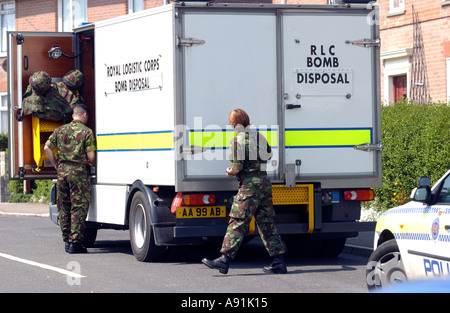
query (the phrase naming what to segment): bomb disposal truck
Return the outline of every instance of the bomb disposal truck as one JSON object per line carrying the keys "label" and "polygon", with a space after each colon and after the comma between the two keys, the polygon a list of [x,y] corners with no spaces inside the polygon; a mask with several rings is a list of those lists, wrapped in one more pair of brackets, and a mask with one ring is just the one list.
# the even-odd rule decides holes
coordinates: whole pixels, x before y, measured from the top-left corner
{"label": "bomb disposal truck", "polygon": [[[346,238],[374,229],[374,223],[360,222],[360,202],[373,199],[373,188],[381,185],[381,156],[379,58],[379,33],[376,7],[370,4],[301,5],[238,4],[185,2],[169,4],[140,12],[81,26],[72,33],[8,32],[8,71],[10,139],[10,178],[29,180],[56,178],[56,173],[41,150],[56,123],[21,114],[22,95],[32,73],[45,70],[56,82],[70,70],[77,69],[84,73],[85,83],[80,92],[91,113],[88,125],[95,133],[98,152],[95,168],[91,175],[92,201],[87,218],[86,243],[94,243],[98,228],[129,229],[133,253],[140,262],[162,259],[169,246],[199,244],[209,238],[220,238],[225,234],[229,209],[238,187],[236,179],[226,177],[225,170],[229,165],[228,146],[235,133],[228,123],[229,111],[239,107],[248,112],[253,127],[266,136],[274,155],[267,165],[267,172],[273,184],[273,200],[276,212],[275,222],[290,251],[310,255],[337,255],[342,251]],[[54,191],[50,207],[51,219],[57,223]],[[253,221],[248,235],[258,234]]]}

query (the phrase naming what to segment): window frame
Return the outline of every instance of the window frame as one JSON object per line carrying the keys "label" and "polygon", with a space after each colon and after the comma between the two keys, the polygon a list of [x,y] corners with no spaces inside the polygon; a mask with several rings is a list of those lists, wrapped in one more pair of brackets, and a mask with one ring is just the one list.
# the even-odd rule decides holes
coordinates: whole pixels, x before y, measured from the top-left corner
{"label": "window frame", "polygon": [[81,8],[79,12],[82,22],[87,22],[87,16],[88,0],[67,0],[69,3],[69,19],[68,23],[70,29],[64,29],[65,19],[64,0],[58,0],[58,32],[72,32],[74,28],[80,25],[74,25],[75,21],[75,18],[77,11],[75,7],[79,6],[79,2],[83,2],[83,6],[86,10],[81,14]]}
{"label": "window frame", "polygon": [[[128,0],[128,14],[129,14],[137,12],[144,10],[144,0]],[[139,1],[139,7],[136,6],[136,1]]]}
{"label": "window frame", "polygon": [[[393,16],[403,14],[406,12],[405,0],[389,0],[389,9],[388,16]],[[398,7],[394,7],[394,6],[396,2],[400,3]]]}
{"label": "window frame", "polygon": [[[0,34],[1,45],[0,50],[0,57],[6,57],[7,53],[7,47],[5,46],[5,50],[3,50],[3,44],[5,40],[5,45],[6,45],[7,36],[6,35],[7,31],[11,31],[15,30],[15,1],[1,1],[0,4],[0,25],[3,25],[2,20],[3,22],[3,16],[11,14],[13,14],[13,24],[11,29],[6,29],[6,31],[3,31],[3,27],[1,26],[2,28]],[[10,9],[7,9],[3,10],[1,6],[6,5],[8,4],[12,4],[14,8]]]}

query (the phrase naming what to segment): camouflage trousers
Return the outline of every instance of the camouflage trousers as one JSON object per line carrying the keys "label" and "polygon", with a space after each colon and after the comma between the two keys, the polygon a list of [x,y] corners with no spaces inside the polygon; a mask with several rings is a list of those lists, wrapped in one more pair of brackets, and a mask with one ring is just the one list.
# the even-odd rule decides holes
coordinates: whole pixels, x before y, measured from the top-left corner
{"label": "camouflage trousers", "polygon": [[259,234],[266,249],[271,257],[281,254],[286,252],[284,244],[276,229],[273,219],[275,213],[272,201],[272,189],[270,181],[267,177],[251,177],[242,181],[238,192],[234,199],[229,216],[230,218],[226,234],[223,241],[221,252],[231,258],[234,259],[243,240],[249,229],[249,225],[253,216],[257,225]]}
{"label": "camouflage trousers", "polygon": [[74,165],[66,163],[60,163],[58,166],[57,193],[57,198],[58,216],[64,242],[82,243],[84,239],[84,234],[85,222],[87,215],[91,197],[91,188],[88,177],[86,167],[78,165]]}

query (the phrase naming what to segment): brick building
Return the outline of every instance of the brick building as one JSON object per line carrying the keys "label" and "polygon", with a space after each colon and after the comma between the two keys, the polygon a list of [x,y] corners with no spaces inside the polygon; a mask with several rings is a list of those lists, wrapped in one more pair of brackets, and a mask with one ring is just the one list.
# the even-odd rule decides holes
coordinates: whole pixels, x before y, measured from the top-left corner
{"label": "brick building", "polygon": [[[450,0],[379,0],[380,14],[381,60],[381,86],[382,98],[387,103],[406,97],[410,98],[412,87],[425,89],[432,101],[450,102]],[[0,62],[4,63],[6,55],[6,30],[29,31],[70,31],[75,26],[85,22],[94,22],[162,5],[170,0],[18,0],[12,1],[0,0],[1,32],[2,49],[0,53]],[[4,66],[0,71],[0,131],[7,132],[6,113],[6,104],[7,76]],[[414,44],[414,29],[419,24],[423,47],[420,60],[426,67],[426,71],[420,70],[421,77],[417,78],[418,70],[412,64],[416,63]],[[332,0],[233,0],[229,1],[219,0],[223,2],[256,2],[290,4],[296,3],[311,4],[325,4]],[[412,5],[417,13],[419,23],[414,24]]]}

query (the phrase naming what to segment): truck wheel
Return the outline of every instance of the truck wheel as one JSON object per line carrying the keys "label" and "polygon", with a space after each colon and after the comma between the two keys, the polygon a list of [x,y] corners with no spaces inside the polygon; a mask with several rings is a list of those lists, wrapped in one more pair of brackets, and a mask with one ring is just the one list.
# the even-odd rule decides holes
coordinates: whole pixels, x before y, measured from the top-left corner
{"label": "truck wheel", "polygon": [[400,254],[398,246],[394,238],[378,246],[371,256],[370,256],[366,270],[366,281],[369,290],[378,289],[397,283],[407,282],[407,277],[404,268],[402,258]]}
{"label": "truck wheel", "polygon": [[149,209],[143,193],[138,190],[134,195],[131,204],[129,218],[130,241],[133,253],[137,260],[143,262],[154,261],[158,261],[162,259],[166,251],[166,246],[158,246],[155,244],[154,235],[149,216]]}
{"label": "truck wheel", "polygon": [[294,256],[305,257],[315,257],[320,256],[323,246],[323,240],[313,240],[309,234],[295,234],[293,235],[289,235],[285,240],[286,247],[290,254]]}
{"label": "truck wheel", "polygon": [[328,257],[336,257],[341,254],[345,246],[346,240],[346,238],[335,238],[331,239],[324,239],[324,242],[323,249],[321,252],[321,256]]}
{"label": "truck wheel", "polygon": [[95,242],[96,240],[98,229],[96,228],[90,228],[86,227],[84,233],[84,243],[85,247],[89,248],[90,247],[94,247]]}

